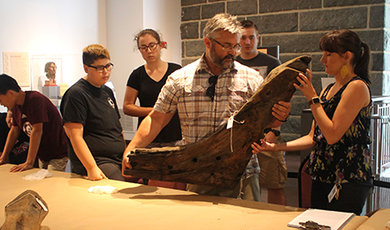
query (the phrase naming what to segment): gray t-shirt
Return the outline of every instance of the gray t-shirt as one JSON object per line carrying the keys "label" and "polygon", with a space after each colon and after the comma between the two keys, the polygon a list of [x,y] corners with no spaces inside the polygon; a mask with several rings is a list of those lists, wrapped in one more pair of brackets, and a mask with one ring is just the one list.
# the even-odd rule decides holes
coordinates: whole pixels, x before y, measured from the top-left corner
{"label": "gray t-shirt", "polygon": [[263,78],[265,79],[269,73],[273,69],[281,64],[280,60],[270,55],[259,52],[257,56],[251,59],[246,60],[239,56],[236,59],[237,61],[258,71]]}

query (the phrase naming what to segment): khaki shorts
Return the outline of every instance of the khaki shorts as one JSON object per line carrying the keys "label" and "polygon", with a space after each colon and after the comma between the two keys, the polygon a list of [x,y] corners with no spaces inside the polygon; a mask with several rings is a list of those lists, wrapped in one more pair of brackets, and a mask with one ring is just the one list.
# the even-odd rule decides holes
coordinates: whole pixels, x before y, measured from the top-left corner
{"label": "khaki shorts", "polygon": [[265,188],[274,189],[278,189],[283,188],[287,179],[287,168],[285,160],[283,154],[283,150],[278,152],[261,152],[257,155],[258,157],[260,168],[260,172],[259,179],[260,187]]}
{"label": "khaki shorts", "polygon": [[44,169],[60,171],[65,171],[67,163],[69,158],[68,157],[64,157],[64,158],[57,159],[53,159],[47,162],[43,162],[39,160],[39,164],[40,168]]}

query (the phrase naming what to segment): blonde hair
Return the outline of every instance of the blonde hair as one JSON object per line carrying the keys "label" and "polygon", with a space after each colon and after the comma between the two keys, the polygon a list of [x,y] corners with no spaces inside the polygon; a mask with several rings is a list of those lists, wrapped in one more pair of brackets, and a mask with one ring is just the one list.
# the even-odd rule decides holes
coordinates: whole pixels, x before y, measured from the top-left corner
{"label": "blonde hair", "polygon": [[93,44],[89,45],[83,49],[83,54],[82,56],[83,60],[83,64],[87,65],[91,65],[95,60],[99,59],[103,59],[105,58],[110,59],[110,55],[107,49],[103,46],[99,44]]}

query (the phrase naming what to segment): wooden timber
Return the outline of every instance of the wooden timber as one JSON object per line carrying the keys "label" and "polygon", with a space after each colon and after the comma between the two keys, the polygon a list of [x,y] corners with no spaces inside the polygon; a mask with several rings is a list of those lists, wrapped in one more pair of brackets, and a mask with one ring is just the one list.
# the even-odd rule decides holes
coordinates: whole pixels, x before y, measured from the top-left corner
{"label": "wooden timber", "polygon": [[299,83],[296,79],[299,72],[305,72],[311,60],[310,56],[300,56],[289,61],[272,70],[265,81],[256,92],[242,107],[234,117],[235,122],[232,129],[226,129],[226,124],[221,126],[216,132],[198,142],[182,146],[174,147],[152,148],[138,148],[133,150],[129,156],[129,161],[132,169],[124,168],[124,176],[129,175],[141,178],[166,181],[173,181],[194,184],[212,185],[220,187],[225,187],[232,188],[238,183],[252,154],[250,145],[264,136],[263,130],[271,125],[274,119],[271,112],[273,105],[279,101],[289,101],[295,91],[294,82]]}

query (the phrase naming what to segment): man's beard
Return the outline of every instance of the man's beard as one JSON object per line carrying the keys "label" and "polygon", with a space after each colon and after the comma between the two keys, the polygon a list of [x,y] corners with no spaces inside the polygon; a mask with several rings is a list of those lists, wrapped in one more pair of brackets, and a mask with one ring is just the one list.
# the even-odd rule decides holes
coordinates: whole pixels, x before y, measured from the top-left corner
{"label": "man's beard", "polygon": [[[210,57],[213,63],[214,64],[218,66],[223,68],[224,69],[229,69],[233,67],[234,59],[235,59],[234,55],[230,54],[226,55],[225,57],[221,58],[218,56],[217,56],[215,51],[214,46],[212,46],[210,52]],[[231,59],[232,60],[227,60],[227,59]]]}

